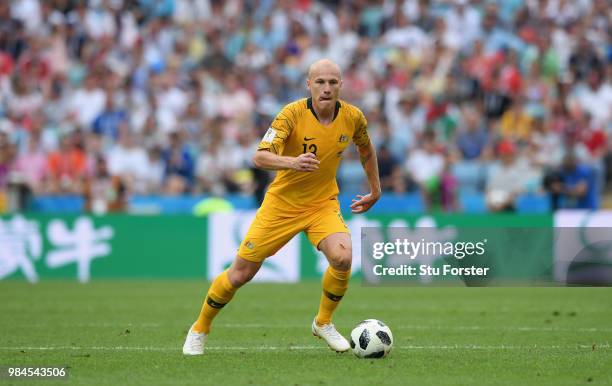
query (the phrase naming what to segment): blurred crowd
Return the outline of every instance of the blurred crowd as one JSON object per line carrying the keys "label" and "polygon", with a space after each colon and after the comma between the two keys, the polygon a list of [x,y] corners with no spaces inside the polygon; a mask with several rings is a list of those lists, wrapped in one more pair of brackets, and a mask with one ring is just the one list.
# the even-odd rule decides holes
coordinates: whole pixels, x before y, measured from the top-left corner
{"label": "blurred crowd", "polygon": [[[90,207],[100,203],[120,210],[129,195],[164,194],[168,195],[239,192],[261,196],[268,175],[254,170],[250,160],[259,140],[282,105],[307,95],[304,73],[311,62],[325,56],[339,63],[343,70],[343,98],[361,108],[368,118],[370,135],[377,147],[383,191],[399,193],[419,191],[431,209],[458,210],[458,195],[482,194],[490,210],[512,210],[517,195],[548,192],[555,207],[597,207],[612,169],[612,8],[607,0],[452,0],[445,1],[403,0],[310,1],[306,0],[13,0],[0,2],[0,199],[14,185],[34,194],[77,194],[86,196]],[[339,172],[339,183],[345,192],[363,192],[365,177],[354,151],[347,154]]]}

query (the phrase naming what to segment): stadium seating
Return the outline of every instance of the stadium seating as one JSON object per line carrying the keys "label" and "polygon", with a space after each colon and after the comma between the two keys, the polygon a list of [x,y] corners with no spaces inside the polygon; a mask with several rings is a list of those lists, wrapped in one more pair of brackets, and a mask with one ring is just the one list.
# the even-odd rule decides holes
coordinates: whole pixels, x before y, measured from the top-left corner
{"label": "stadium seating", "polygon": [[[372,209],[374,213],[382,214],[401,213],[421,213],[425,211],[425,205],[421,196],[418,192],[411,192],[404,195],[399,195],[391,193],[385,193]],[[341,194],[339,197],[341,210],[346,213],[351,212],[350,205],[355,196],[350,194]]]}
{"label": "stadium seating", "polygon": [[56,195],[52,196],[37,196],[32,199],[29,205],[29,210],[34,212],[47,213],[81,213],[84,208],[84,200],[81,196],[71,195]]}
{"label": "stadium seating", "polygon": [[[129,199],[128,206],[129,213],[148,214],[191,214],[194,206],[202,200],[210,197],[209,195],[187,196],[173,196],[152,195],[148,196],[134,196]],[[63,213],[67,214],[72,213],[76,214],[82,212],[84,208],[84,199],[80,196],[37,196],[31,201],[28,210],[43,213]],[[257,205],[254,197],[235,194],[225,195],[224,198],[231,203],[234,208],[241,210],[256,209]]]}
{"label": "stadium seating", "polygon": [[550,212],[551,208],[550,198],[548,195],[538,194],[524,194],[517,197],[516,204],[516,209],[518,213],[546,213]]}
{"label": "stadium seating", "polygon": [[460,161],[452,166],[451,172],[457,180],[459,191],[471,191],[473,192],[482,189],[484,182],[484,171],[482,165],[476,161]]}
{"label": "stadium seating", "polygon": [[460,206],[460,209],[462,212],[476,214],[482,213],[486,213],[488,209],[487,208],[485,199],[483,194],[479,192],[473,191],[464,190],[459,192],[459,196],[458,198]]}

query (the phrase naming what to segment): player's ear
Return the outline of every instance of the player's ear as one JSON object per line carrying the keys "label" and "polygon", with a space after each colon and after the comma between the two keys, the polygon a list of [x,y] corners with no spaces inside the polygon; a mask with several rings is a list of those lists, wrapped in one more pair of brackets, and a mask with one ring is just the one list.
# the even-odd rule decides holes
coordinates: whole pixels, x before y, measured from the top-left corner
{"label": "player's ear", "polygon": [[307,78],[306,81],[306,87],[310,92],[310,89],[311,83],[309,78]]}

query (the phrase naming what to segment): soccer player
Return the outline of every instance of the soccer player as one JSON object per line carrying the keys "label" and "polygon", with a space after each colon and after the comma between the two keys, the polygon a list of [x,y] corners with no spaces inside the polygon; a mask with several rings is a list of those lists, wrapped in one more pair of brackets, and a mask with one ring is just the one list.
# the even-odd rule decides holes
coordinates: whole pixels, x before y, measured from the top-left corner
{"label": "soccer player", "polygon": [[348,288],[352,258],[352,252],[350,235],[339,208],[336,172],[343,154],[351,139],[356,144],[370,187],[370,194],[356,196],[350,207],[353,213],[364,213],[379,199],[381,192],[375,149],[366,131],[367,123],[363,114],[358,108],[338,99],[342,81],[339,65],[324,58],[312,64],[309,69],[307,83],[311,96],[289,104],[278,114],[263,138],[253,159],[257,168],[278,171],[245,237],[231,266],[214,280],[209,289],[199,316],[188,332],[183,349],[184,355],[201,355],[214,318],[233,297],[237,289],[253,278],[266,258],[273,255],[299,232],[304,231],[311,243],[325,254],[329,264],[322,281],[323,289],[318,312],[312,323],[312,334],[326,341],[330,348],[338,352],[349,351],[350,344],[335,328],[331,321],[333,313]]}

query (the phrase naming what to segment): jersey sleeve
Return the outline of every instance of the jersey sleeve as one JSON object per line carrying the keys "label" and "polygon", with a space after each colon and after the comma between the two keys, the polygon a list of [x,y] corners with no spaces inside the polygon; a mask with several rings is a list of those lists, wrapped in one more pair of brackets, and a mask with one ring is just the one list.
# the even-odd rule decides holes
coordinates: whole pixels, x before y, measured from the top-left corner
{"label": "jersey sleeve", "polygon": [[370,145],[370,140],[369,136],[367,132],[367,121],[364,115],[361,111],[357,110],[356,126],[355,131],[353,137],[353,141],[357,147],[362,147]]}
{"label": "jersey sleeve", "polygon": [[287,105],[276,117],[270,126],[259,145],[257,150],[267,150],[275,154],[281,155],[287,139],[291,133],[295,126],[295,112]]}

